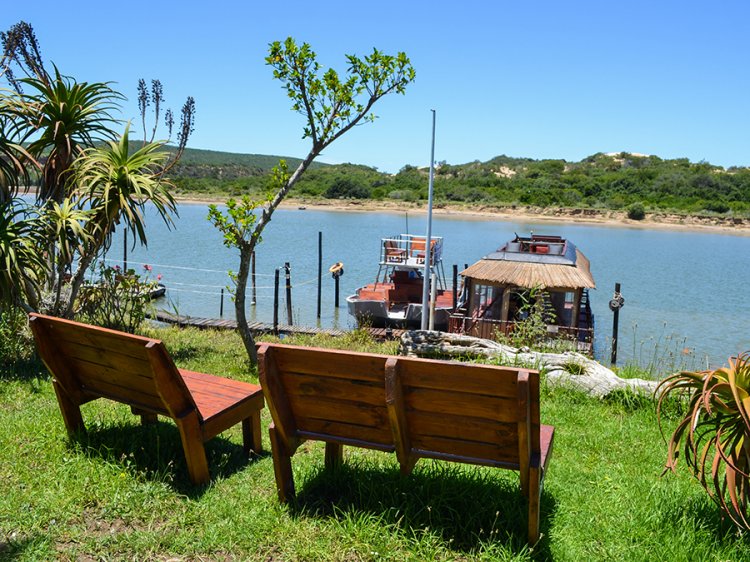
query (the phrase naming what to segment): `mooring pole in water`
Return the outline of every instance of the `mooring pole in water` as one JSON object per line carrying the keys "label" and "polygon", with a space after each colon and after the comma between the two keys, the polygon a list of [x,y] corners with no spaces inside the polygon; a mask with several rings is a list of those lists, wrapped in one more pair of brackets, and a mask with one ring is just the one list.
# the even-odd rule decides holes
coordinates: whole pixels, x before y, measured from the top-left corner
{"label": "mooring pole in water", "polygon": [[275,335],[278,335],[278,325],[279,291],[279,270],[278,267],[275,271],[274,284],[274,302],[273,325],[273,330]]}
{"label": "mooring pole in water", "polygon": [[252,290],[252,294],[251,305],[256,305],[257,300],[256,295],[256,259],[255,250],[251,255],[251,272]]}
{"label": "mooring pole in water", "polygon": [[319,231],[318,236],[318,274],[317,297],[317,318],[320,319],[321,317],[321,306],[322,284],[322,231]]}
{"label": "mooring pole in water", "polygon": [[127,273],[127,229],[124,229],[124,237],[123,258],[123,273]]}
{"label": "mooring pole in water", "polygon": [[221,289],[220,308],[220,317],[223,317],[224,305],[224,288]]}
{"label": "mooring pole in water", "polygon": [[452,268],[453,270],[453,311],[457,310],[458,286],[458,265],[454,264]]}
{"label": "mooring pole in water", "polygon": [[291,274],[291,267],[289,262],[285,262],[284,269],[285,267],[285,277],[286,285],[285,284],[286,293],[287,322],[289,326],[293,325],[292,304],[292,297]]}
{"label": "mooring pole in water", "polygon": [[618,331],[619,323],[619,310],[624,304],[624,299],[620,293],[621,286],[620,283],[615,283],[615,288],[613,297],[609,304],[610,309],[613,311],[612,345],[611,358],[611,365],[615,365],[617,358]]}
{"label": "mooring pole in water", "polygon": [[344,266],[342,262],[338,262],[329,268],[329,272],[331,273],[335,283],[335,309],[339,308],[339,279],[344,273]]}

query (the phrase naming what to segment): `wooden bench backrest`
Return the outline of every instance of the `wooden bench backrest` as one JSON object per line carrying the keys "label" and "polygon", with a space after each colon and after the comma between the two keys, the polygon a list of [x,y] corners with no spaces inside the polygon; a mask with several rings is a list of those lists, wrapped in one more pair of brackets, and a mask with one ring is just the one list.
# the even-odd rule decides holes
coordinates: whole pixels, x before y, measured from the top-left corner
{"label": "wooden bench backrest", "polygon": [[350,440],[358,445],[384,450],[393,450],[393,442],[386,411],[383,373],[387,357],[375,355],[279,345],[261,344],[259,351],[260,377],[265,380],[264,391],[273,398],[267,401],[278,427],[288,444],[296,438],[319,438],[323,436],[335,436],[343,441]]}
{"label": "wooden bench backrest", "polygon": [[41,357],[55,378],[67,393],[78,398],[104,397],[143,409],[176,417],[195,407],[191,396],[166,349],[161,341],[48,316],[31,314],[31,325]]}
{"label": "wooden bench backrest", "polygon": [[295,438],[316,438],[386,450],[405,448],[401,454],[524,469],[531,455],[539,452],[539,381],[537,372],[522,369],[287,346],[279,344],[261,344],[261,378],[273,416],[282,435],[293,449]]}

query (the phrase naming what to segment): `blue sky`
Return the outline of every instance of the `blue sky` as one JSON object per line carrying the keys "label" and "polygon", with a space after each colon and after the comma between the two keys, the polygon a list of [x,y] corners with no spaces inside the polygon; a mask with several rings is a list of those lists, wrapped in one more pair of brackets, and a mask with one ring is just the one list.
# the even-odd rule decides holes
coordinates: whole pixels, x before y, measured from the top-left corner
{"label": "blue sky", "polygon": [[83,2],[13,2],[2,7],[2,29],[22,20],[33,24],[46,59],[55,62],[62,72],[82,81],[111,81],[131,100],[123,106],[123,118],[136,117],[135,95],[138,78],[162,80],[168,105],[178,110],[187,95],[193,95],[197,105],[196,128],[190,147],[227,151],[304,157],[310,141],[301,139],[303,118],[290,110],[290,102],[263,60],[270,42],[291,36],[312,45],[322,66],[345,70],[344,53],[365,55],[375,47],[389,53],[406,51],[418,74],[405,96],[389,95],[374,108],[379,120],[348,133],[326,151],[321,161],[362,163],[392,173],[406,164],[428,166],[430,154],[431,108],[437,111],[436,160],[456,164],[502,155],[578,160],[596,152],[630,151],[728,166],[750,164],[750,2],[638,1],[624,2],[497,1],[429,2],[418,1],[342,2],[184,2],[180,8],[169,2]]}

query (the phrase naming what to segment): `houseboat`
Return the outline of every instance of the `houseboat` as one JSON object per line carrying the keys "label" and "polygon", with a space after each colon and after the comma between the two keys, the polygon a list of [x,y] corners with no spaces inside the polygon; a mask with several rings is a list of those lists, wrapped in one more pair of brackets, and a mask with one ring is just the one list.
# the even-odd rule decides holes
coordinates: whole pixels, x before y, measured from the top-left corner
{"label": "houseboat", "polygon": [[[357,289],[356,293],[346,298],[349,313],[355,317],[359,325],[375,327],[410,328],[419,328],[422,319],[423,276],[425,265],[425,255],[426,241],[425,237],[403,234],[397,236],[381,239],[380,246],[379,269],[374,282]],[[443,241],[442,237],[432,237],[430,244],[430,261],[429,266],[430,276],[435,278],[435,297],[433,320],[434,329],[444,331],[448,329],[449,316],[454,304],[452,291],[447,290],[442,262]]]}
{"label": "houseboat", "polygon": [[518,236],[461,272],[463,289],[456,311],[450,317],[449,331],[495,340],[498,335],[509,335],[517,324],[527,318],[536,299],[543,299],[543,315],[547,333],[552,338],[564,337],[570,340],[579,351],[590,354],[593,348],[594,320],[589,301],[588,290],[596,287],[591,273],[589,261],[572,242],[561,237],[531,234],[527,237]]}

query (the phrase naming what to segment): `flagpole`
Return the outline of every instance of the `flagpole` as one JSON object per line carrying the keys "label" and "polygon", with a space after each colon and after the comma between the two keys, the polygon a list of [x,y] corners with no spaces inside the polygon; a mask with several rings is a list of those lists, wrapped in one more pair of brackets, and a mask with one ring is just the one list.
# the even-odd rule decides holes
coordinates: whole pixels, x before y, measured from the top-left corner
{"label": "flagpole", "polygon": [[427,231],[425,241],[423,281],[422,304],[421,329],[425,331],[428,327],[428,318],[430,310],[429,303],[429,288],[431,277],[431,268],[430,268],[432,256],[431,240],[432,224],[433,198],[433,191],[435,152],[435,134],[436,112],[433,108],[432,113],[432,134],[431,153],[429,177],[428,198],[428,212]]}

